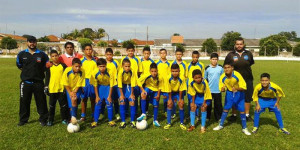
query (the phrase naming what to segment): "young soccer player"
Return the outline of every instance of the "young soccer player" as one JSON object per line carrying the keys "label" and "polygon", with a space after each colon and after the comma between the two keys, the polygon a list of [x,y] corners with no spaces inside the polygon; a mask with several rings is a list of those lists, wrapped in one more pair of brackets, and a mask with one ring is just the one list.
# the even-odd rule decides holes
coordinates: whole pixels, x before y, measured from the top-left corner
{"label": "young soccer player", "polygon": [[50,99],[49,102],[49,119],[47,124],[48,126],[52,126],[53,125],[55,113],[56,103],[58,100],[60,107],[60,112],[63,124],[68,124],[70,114],[69,112],[67,99],[65,97],[64,91],[64,87],[61,83],[61,78],[64,71],[67,66],[64,64],[59,62],[59,56],[57,51],[55,50],[51,50],[50,55],[51,61],[53,65],[49,68],[47,68],[45,82],[45,89],[47,92],[47,96],[48,94]]}
{"label": "young soccer player", "polygon": [[180,73],[179,65],[177,64],[172,64],[171,69],[171,75],[168,76],[165,81],[167,86],[166,88],[168,92],[169,97],[168,101],[167,116],[167,125],[163,127],[165,128],[163,129],[169,129],[171,126],[171,118],[173,107],[177,107],[177,103],[179,107],[180,122],[180,126],[182,130],[186,130],[186,126],[184,124],[184,107],[183,90],[184,92],[187,88],[186,87],[186,83],[184,79],[185,78],[179,77]]}
{"label": "young soccer player", "polygon": [[114,84],[116,81],[113,75],[109,73],[106,67],[107,63],[105,59],[101,58],[97,60],[97,64],[98,68],[92,73],[90,81],[92,85],[93,85],[95,89],[96,101],[94,117],[94,122],[92,122],[91,126],[92,128],[97,126],[98,119],[102,108],[102,103],[105,101],[108,114],[109,125],[111,126],[115,126],[116,125],[114,121],[112,120],[113,118],[113,108],[112,93]]}
{"label": "young soccer player", "polygon": [[233,105],[239,112],[240,110],[240,115],[242,123],[242,132],[247,135],[251,135],[251,134],[248,130],[246,124],[245,105],[245,95],[244,91],[246,90],[246,85],[245,81],[241,75],[241,74],[236,71],[234,71],[234,66],[230,63],[225,63],[224,66],[224,72],[221,76],[219,82],[219,88],[221,92],[225,92],[226,89],[225,101],[224,108],[221,118],[220,124],[212,130],[219,130],[223,129],[224,122],[228,114],[228,112],[232,107]]}
{"label": "young soccer player", "polygon": [[[139,121],[146,119],[146,99],[148,98],[153,106],[153,112],[154,116],[153,121],[153,125],[157,127],[160,127],[160,125],[157,119],[158,115],[158,108],[159,104],[160,96],[161,89],[164,84],[163,83],[163,78],[158,75],[158,71],[157,66],[154,62],[150,66],[150,74],[141,76],[138,80],[137,83],[140,88],[142,92],[141,95],[142,115],[136,119]],[[145,84],[145,88],[144,89],[143,84]]]}
{"label": "young soccer player", "polygon": [[[217,120],[218,121],[221,117],[223,109],[222,106],[222,97],[221,93],[219,89],[219,81],[220,77],[223,73],[223,69],[222,66],[218,65],[218,54],[216,53],[212,53],[210,57],[210,60],[211,64],[205,68],[205,71],[204,78],[208,81],[212,96],[214,105],[214,114],[215,120]],[[210,119],[211,117],[212,104],[207,107],[207,118]]]}
{"label": "young soccer player", "polygon": [[211,104],[211,98],[212,100],[210,89],[208,84],[206,80],[202,77],[202,73],[199,69],[195,69],[192,74],[193,77],[193,81],[189,84],[188,91],[189,95],[191,96],[189,100],[190,102],[190,115],[191,125],[188,130],[189,132],[194,130],[195,128],[195,122],[196,110],[200,108],[201,106],[201,133],[204,133],[205,131],[205,126],[206,122],[207,112],[206,113],[207,106]]}
{"label": "young soccer player", "polygon": [[266,73],[262,73],[264,74],[261,74],[260,81],[262,83],[257,84],[254,90],[253,97],[252,97],[256,104],[254,116],[254,124],[253,133],[257,133],[258,129],[259,123],[260,114],[265,111],[266,108],[268,108],[270,112],[274,112],[278,123],[280,128],[279,131],[281,132],[289,135],[291,133],[284,128],[282,118],[281,112],[279,108],[279,103],[282,97],[286,97],[282,89],[276,84],[270,81],[270,74]]}
{"label": "young soccer player", "polygon": [[93,49],[91,44],[88,44],[84,46],[84,56],[85,57],[81,58],[82,68],[84,69],[85,73],[85,85],[83,88],[82,100],[81,107],[81,117],[80,121],[85,121],[86,117],[86,111],[88,98],[90,98],[91,104],[92,115],[91,115],[93,118],[94,114],[93,116],[95,105],[95,93],[93,85],[92,84],[91,85],[89,80],[93,71],[98,68],[97,67],[96,60],[93,56]]}
{"label": "young soccer player", "polygon": [[[105,55],[107,63],[107,68],[108,70],[110,75],[116,80],[117,78],[117,74],[120,67],[119,62],[117,60],[113,59],[113,50],[111,48],[107,48],[105,52]],[[118,93],[119,88],[118,90],[117,82],[115,82],[113,88],[112,95],[112,99],[115,111],[115,118],[118,120],[120,120],[119,110]]]}
{"label": "young soccer player", "polygon": [[126,102],[130,104],[130,109],[131,123],[131,127],[135,128],[136,126],[135,119],[135,115],[136,111],[135,104],[136,102],[134,92],[134,87],[136,86],[136,82],[137,78],[135,73],[131,70],[131,63],[129,59],[123,59],[122,64],[122,66],[123,68],[119,70],[117,82],[118,81],[119,92],[120,112],[121,120],[120,127],[121,129],[126,127],[125,117],[126,115],[125,106]]}
{"label": "young soccer player", "polygon": [[78,104],[80,104],[81,100],[80,95],[81,97],[82,91],[82,87],[86,86],[85,85],[85,73],[81,66],[82,65],[80,59],[76,58],[75,57],[72,61],[72,67],[70,67],[66,68],[62,76],[62,80],[61,81],[62,85],[64,85],[66,92],[68,103],[68,105],[71,110],[71,123],[76,124],[77,122],[77,118],[76,120],[77,114]]}

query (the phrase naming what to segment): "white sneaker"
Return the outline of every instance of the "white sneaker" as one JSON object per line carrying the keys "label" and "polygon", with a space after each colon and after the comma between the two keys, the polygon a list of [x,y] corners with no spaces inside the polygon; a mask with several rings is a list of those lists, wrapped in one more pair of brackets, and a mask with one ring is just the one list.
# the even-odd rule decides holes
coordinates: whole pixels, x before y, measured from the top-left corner
{"label": "white sneaker", "polygon": [[71,119],[71,123],[75,125],[76,124],[79,122],[77,121],[76,117],[72,116]]}
{"label": "white sneaker", "polygon": [[242,132],[247,135],[251,135],[251,134],[248,130],[247,128],[243,129],[242,128]]}
{"label": "white sneaker", "polygon": [[212,129],[215,131],[220,130],[224,128],[223,126],[218,125],[218,126]]}

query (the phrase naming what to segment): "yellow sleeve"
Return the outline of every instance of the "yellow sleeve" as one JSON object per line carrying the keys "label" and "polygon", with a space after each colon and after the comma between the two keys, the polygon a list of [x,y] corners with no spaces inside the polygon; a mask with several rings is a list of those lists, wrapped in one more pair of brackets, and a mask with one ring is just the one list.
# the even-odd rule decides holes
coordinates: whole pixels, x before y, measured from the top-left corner
{"label": "yellow sleeve", "polygon": [[121,88],[122,88],[122,75],[123,69],[119,69],[121,70],[119,71],[117,77],[118,87]]}
{"label": "yellow sleeve", "polygon": [[141,75],[139,79],[138,77],[137,84],[140,88],[141,86],[142,88],[142,86],[144,83],[146,79],[149,75],[142,75],[142,77]]}
{"label": "yellow sleeve", "polygon": [[140,60],[139,58],[138,71],[139,72],[143,72],[144,68],[143,69],[143,64]]}
{"label": "yellow sleeve", "polygon": [[205,67],[203,63],[201,62],[200,61],[200,65],[202,65],[202,71],[201,69],[202,75],[202,77],[205,77]]}
{"label": "yellow sleeve", "polygon": [[186,91],[187,90],[186,81],[186,80],[181,78],[182,80],[182,84],[181,82],[179,91]]}
{"label": "yellow sleeve", "polygon": [[137,86],[137,74],[133,73],[131,77],[131,87],[133,87]]}
{"label": "yellow sleeve", "polygon": [[224,79],[225,73],[224,73],[220,76],[219,83],[219,88],[220,92],[221,90],[224,85],[224,83],[222,81],[223,77]]}
{"label": "yellow sleeve", "polygon": [[83,69],[81,70],[82,74],[80,77],[80,78],[77,83],[76,86],[77,87],[84,87],[85,85],[85,71]]}
{"label": "yellow sleeve", "polygon": [[208,82],[206,80],[204,81],[205,83],[205,87],[206,85],[204,95],[204,100],[212,100],[212,97]]}
{"label": "yellow sleeve", "polygon": [[[276,93],[277,97],[285,97],[285,95],[282,89],[281,90],[281,86],[280,88],[279,86],[275,84]],[[273,84],[274,84],[274,83],[273,82]]]}
{"label": "yellow sleeve", "polygon": [[172,91],[171,88],[170,81],[169,83],[170,76],[165,76],[167,77],[163,77],[164,81],[164,87],[161,88],[165,90],[163,91],[169,93]]}
{"label": "yellow sleeve", "polygon": [[69,86],[68,78],[67,73],[71,70],[69,69],[65,69],[65,71],[63,73],[61,81],[61,84],[65,86]]}
{"label": "yellow sleeve", "polygon": [[256,86],[254,89],[253,93],[252,98],[254,102],[257,101],[258,101],[258,93],[260,89],[261,85],[259,84],[257,85]]}
{"label": "yellow sleeve", "polygon": [[113,87],[115,83],[115,79],[113,74],[109,74],[110,79],[109,77],[110,83],[110,87]]}
{"label": "yellow sleeve", "polygon": [[94,86],[95,87],[97,87],[97,79],[95,77],[97,73],[97,72],[94,71],[91,75],[90,82],[90,84]]}
{"label": "yellow sleeve", "polygon": [[159,82],[158,89],[162,90],[164,88],[165,82],[164,84],[165,80],[165,77],[159,77]]}
{"label": "yellow sleeve", "polygon": [[247,90],[247,88],[246,83],[244,79],[241,75],[242,74],[240,74],[236,72],[235,73],[237,76],[239,80],[238,84],[239,86],[239,88],[241,88],[245,90]]}
{"label": "yellow sleeve", "polygon": [[190,83],[188,89],[188,94],[192,95],[190,96],[195,96],[196,94],[196,92],[194,88]]}

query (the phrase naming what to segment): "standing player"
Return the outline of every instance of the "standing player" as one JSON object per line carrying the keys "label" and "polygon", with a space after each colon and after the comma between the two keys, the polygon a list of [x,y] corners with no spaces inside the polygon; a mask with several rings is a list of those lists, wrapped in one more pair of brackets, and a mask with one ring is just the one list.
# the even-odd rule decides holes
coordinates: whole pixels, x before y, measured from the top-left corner
{"label": "standing player", "polygon": [[59,61],[62,63],[63,63],[67,65],[67,67],[71,67],[72,65],[72,60],[75,58],[79,58],[79,59],[83,57],[81,54],[74,52],[74,43],[70,42],[66,42],[64,46],[65,50],[65,54],[64,54],[59,57]]}
{"label": "standing player", "polygon": [[282,118],[281,112],[279,108],[279,103],[282,97],[285,97],[285,95],[281,88],[276,84],[270,81],[270,74],[266,73],[262,73],[264,74],[261,74],[260,81],[262,83],[257,84],[254,90],[253,95],[253,100],[256,104],[254,118],[254,127],[252,132],[257,134],[259,123],[260,114],[265,111],[266,108],[268,108],[270,112],[274,112],[278,123],[280,128],[279,131],[281,132],[289,135],[291,133],[284,128]]}
{"label": "standing player", "polygon": [[251,135],[251,134],[248,130],[246,125],[245,104],[245,95],[244,91],[246,90],[246,85],[245,81],[241,75],[241,74],[236,71],[233,70],[233,65],[229,63],[225,63],[224,66],[224,73],[221,75],[219,83],[219,87],[220,91],[225,92],[226,89],[225,101],[224,108],[221,118],[220,124],[212,130],[219,130],[223,129],[224,122],[228,114],[228,112],[232,107],[233,105],[239,112],[240,110],[240,115],[242,123],[242,132],[247,135]]}

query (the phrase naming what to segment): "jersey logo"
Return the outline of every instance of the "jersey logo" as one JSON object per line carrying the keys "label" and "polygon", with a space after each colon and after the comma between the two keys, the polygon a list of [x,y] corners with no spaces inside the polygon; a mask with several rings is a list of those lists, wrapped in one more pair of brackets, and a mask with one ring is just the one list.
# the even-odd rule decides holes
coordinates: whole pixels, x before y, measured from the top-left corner
{"label": "jersey logo", "polygon": [[233,59],[234,61],[238,61],[238,57],[236,56],[234,56]]}
{"label": "jersey logo", "polygon": [[244,58],[244,60],[248,60],[249,59],[248,55],[245,55]]}
{"label": "jersey logo", "polygon": [[37,57],[37,62],[40,63],[41,61],[41,57]]}

